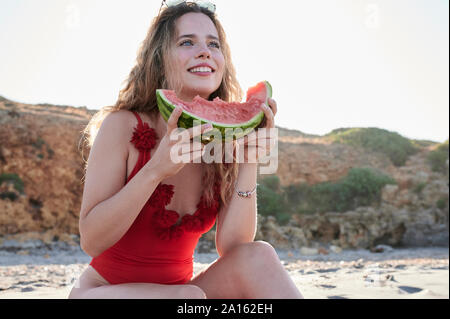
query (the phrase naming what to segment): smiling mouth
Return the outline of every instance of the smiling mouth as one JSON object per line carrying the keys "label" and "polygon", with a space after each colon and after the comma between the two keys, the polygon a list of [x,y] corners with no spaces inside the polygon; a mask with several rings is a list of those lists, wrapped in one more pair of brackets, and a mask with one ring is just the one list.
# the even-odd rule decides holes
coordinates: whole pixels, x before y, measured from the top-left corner
{"label": "smiling mouth", "polygon": [[188,72],[196,74],[194,73],[198,73],[205,74],[211,73],[211,74],[215,72],[216,71],[209,67],[196,67],[188,70]]}

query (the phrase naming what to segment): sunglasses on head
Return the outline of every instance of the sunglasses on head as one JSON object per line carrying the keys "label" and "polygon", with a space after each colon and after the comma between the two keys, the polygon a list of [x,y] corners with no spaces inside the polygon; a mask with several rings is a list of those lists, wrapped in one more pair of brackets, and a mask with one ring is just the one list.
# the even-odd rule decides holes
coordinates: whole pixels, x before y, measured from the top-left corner
{"label": "sunglasses on head", "polygon": [[215,13],[216,9],[216,5],[208,1],[204,1],[200,0],[196,1],[176,0],[163,0],[160,7],[159,14],[161,13],[161,10],[164,4],[168,7],[173,7],[182,4],[190,5],[195,4],[198,6],[206,9],[213,13]]}

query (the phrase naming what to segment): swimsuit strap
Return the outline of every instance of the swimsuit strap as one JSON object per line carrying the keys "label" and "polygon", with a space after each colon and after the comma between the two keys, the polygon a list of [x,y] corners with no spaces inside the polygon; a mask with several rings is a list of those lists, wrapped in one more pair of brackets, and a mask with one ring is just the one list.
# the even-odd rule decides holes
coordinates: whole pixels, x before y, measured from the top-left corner
{"label": "swimsuit strap", "polygon": [[143,122],[141,118],[137,112],[133,111],[132,112],[135,116],[137,118],[139,127],[142,127],[143,126]]}
{"label": "swimsuit strap", "polygon": [[150,151],[156,146],[158,138],[156,132],[153,128],[150,128],[148,123],[143,122],[141,118],[137,112],[132,111],[138,121],[138,125],[134,129],[131,140],[130,141],[139,152],[138,160],[135,167],[130,175],[129,180],[150,160],[151,156]]}

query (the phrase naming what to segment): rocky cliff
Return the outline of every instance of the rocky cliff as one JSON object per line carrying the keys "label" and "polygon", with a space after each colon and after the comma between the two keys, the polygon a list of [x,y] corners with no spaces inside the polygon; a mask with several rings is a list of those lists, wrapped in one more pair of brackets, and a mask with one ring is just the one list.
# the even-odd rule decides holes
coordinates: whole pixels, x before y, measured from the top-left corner
{"label": "rocky cliff", "polygon": [[0,235],[30,232],[45,232],[51,236],[63,236],[67,234],[76,234],[78,230],[78,217],[83,187],[82,181],[83,175],[83,160],[78,149],[78,144],[81,132],[94,112],[82,108],[66,107],[47,105],[29,105],[3,100],[0,104]]}
{"label": "rocky cliff", "polygon": [[[298,183],[314,184],[341,179],[352,167],[373,167],[397,180],[397,185],[387,185],[383,188],[381,204],[371,207],[359,207],[354,210],[341,213],[325,212],[315,215],[294,215],[287,226],[278,226],[274,218],[260,216],[257,238],[266,240],[279,247],[294,248],[327,244],[343,247],[371,247],[376,244],[405,245],[448,245],[448,174],[433,172],[427,162],[427,156],[438,143],[428,143],[417,153],[409,157],[405,165],[397,167],[383,154],[340,143],[333,143],[326,137],[309,135],[296,131],[280,129],[279,158],[279,169],[277,173],[283,186]],[[83,188],[83,171],[84,163],[79,147],[81,132],[95,111],[67,106],[43,105],[31,105],[14,102],[0,97],[0,237],[39,238],[49,241],[59,239],[73,241],[78,236],[78,219]],[[89,149],[85,151],[83,159],[87,159]],[[212,238],[213,231],[205,238]]]}

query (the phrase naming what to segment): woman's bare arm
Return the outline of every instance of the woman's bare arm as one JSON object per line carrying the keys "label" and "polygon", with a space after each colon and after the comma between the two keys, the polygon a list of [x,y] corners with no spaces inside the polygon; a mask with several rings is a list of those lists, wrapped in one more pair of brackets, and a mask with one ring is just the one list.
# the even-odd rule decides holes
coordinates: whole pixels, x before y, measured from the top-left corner
{"label": "woman's bare arm", "polygon": [[157,175],[157,170],[152,168],[151,160],[125,185],[127,169],[128,143],[131,138],[130,121],[130,113],[125,112],[110,113],[103,122],[90,152],[89,156],[81,210],[79,224],[81,247],[88,255],[95,257],[116,243],[129,229],[145,204],[162,179]]}

